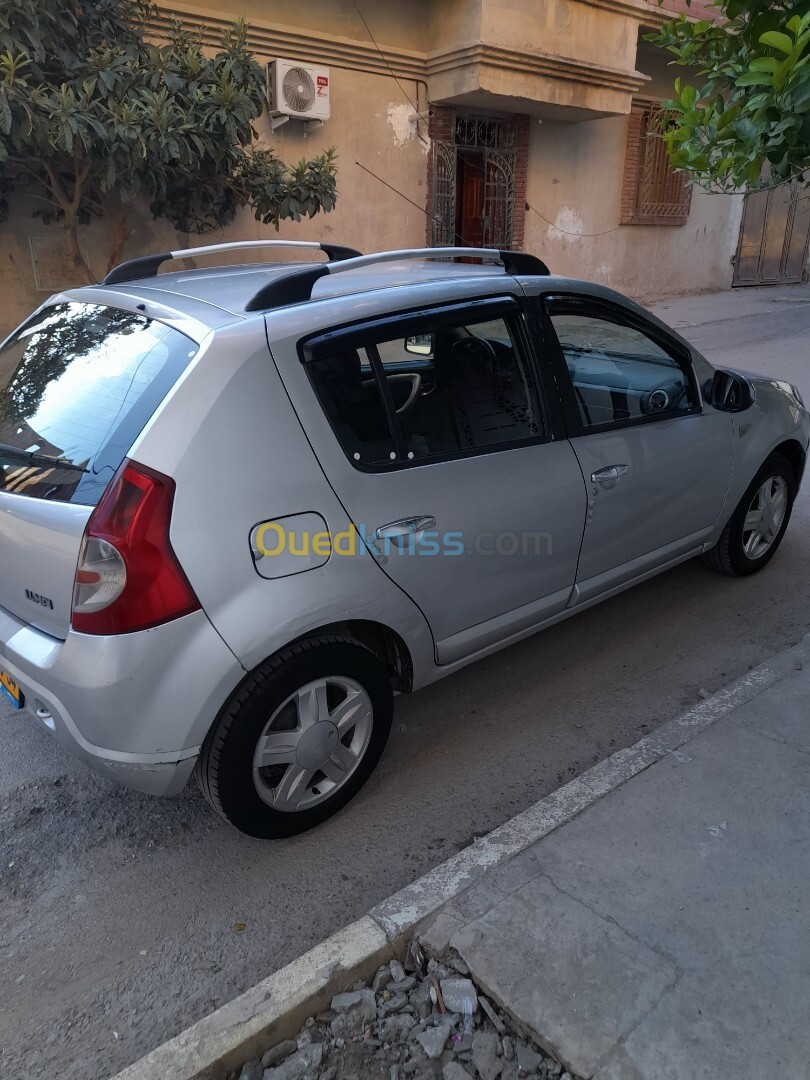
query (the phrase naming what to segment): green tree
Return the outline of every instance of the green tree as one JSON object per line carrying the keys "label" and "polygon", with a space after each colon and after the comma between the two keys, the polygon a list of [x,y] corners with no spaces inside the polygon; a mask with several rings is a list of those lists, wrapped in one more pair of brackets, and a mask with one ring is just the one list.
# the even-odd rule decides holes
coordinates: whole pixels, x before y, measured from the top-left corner
{"label": "green tree", "polygon": [[146,28],[154,9],[144,0],[2,0],[0,7],[0,222],[9,214],[9,197],[18,191],[39,200],[37,214],[47,221],[59,221],[64,231],[66,251],[78,280],[95,280],[82,257],[77,228],[100,216],[111,223],[109,266],[116,265],[131,234],[130,213],[137,201],[147,205],[155,217],[167,219],[178,231],[203,233],[230,223],[239,209],[248,205],[260,221],[269,225],[333,209],[337,197],[333,151],[287,168],[271,150],[257,147],[254,123],[266,106],[264,73],[247,48],[247,26],[242,19],[226,31],[216,55],[203,51],[201,33],[174,23],[163,45],[149,39]]}
{"label": "green tree", "polygon": [[674,166],[688,172],[699,185],[711,190],[731,191],[747,186],[752,188],[801,178],[810,165],[810,2],[806,0],[720,0],[716,5],[724,17],[720,22],[690,21],[683,17],[668,23],[648,39],[674,53],[677,64],[697,68],[699,77],[694,83],[675,80],[675,98],[665,104],[672,110],[672,123],[664,137]]}

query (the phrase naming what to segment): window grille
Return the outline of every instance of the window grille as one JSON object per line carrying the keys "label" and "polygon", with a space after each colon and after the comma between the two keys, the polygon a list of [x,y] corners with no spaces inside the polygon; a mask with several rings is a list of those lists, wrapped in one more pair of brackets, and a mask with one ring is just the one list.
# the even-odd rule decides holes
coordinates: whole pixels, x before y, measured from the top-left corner
{"label": "window grille", "polygon": [[659,105],[650,103],[631,112],[627,149],[622,224],[684,224],[688,218],[691,202],[691,188],[683,173],[676,172],[670,161],[666,144],[662,136],[670,121],[669,114]]}

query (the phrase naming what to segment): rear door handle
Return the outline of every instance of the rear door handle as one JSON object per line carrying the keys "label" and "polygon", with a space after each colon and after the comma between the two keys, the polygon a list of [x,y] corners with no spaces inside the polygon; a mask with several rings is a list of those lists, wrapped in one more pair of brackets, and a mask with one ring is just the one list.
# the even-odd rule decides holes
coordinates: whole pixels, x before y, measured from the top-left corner
{"label": "rear door handle", "polygon": [[396,520],[380,527],[375,530],[375,539],[381,540],[385,539],[397,541],[405,540],[412,536],[418,538],[426,531],[435,527],[436,521],[434,517],[430,515],[416,516]]}
{"label": "rear door handle", "polygon": [[625,464],[618,464],[597,470],[591,474],[591,482],[604,483],[618,480],[629,471],[629,466]]}

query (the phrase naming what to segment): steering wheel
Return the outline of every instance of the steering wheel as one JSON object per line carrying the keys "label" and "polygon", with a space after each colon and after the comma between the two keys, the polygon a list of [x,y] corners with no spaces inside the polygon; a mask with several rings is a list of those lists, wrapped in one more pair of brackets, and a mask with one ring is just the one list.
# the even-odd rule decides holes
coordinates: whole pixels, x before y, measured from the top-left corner
{"label": "steering wheel", "polygon": [[641,399],[640,406],[643,413],[648,414],[681,408],[686,389],[685,384],[679,381],[675,381],[654,389]]}
{"label": "steering wheel", "polygon": [[469,336],[455,342],[448,351],[448,356],[469,362],[475,360],[481,361],[488,366],[490,372],[494,371],[497,361],[497,354],[491,342],[484,338]]}

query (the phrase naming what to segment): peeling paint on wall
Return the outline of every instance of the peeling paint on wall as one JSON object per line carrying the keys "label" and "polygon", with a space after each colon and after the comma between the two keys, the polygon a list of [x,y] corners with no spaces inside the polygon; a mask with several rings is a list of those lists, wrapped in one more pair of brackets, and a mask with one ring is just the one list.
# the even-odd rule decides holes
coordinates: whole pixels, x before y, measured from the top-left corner
{"label": "peeling paint on wall", "polygon": [[417,120],[412,120],[413,110],[409,103],[402,104],[390,103],[387,110],[388,121],[393,131],[395,143],[400,147],[417,136]]}
{"label": "peeling paint on wall", "polygon": [[575,208],[564,206],[558,211],[554,221],[554,227],[548,226],[546,231],[548,239],[561,242],[567,245],[576,242],[583,231],[582,215]]}

